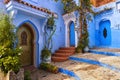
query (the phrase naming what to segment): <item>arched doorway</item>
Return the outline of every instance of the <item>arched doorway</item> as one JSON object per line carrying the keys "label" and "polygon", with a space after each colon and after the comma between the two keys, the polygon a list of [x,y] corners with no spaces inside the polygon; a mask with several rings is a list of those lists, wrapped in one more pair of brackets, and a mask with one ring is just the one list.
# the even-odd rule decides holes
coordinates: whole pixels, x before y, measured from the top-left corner
{"label": "arched doorway", "polygon": [[34,55],[34,43],[33,45],[34,41],[33,43],[34,39],[34,35],[33,31],[31,27],[28,23],[24,23],[24,24],[20,26],[17,32],[18,38],[18,44],[21,48],[22,47],[23,52],[21,56],[20,55],[20,59],[22,66],[28,66],[33,65],[34,59],[33,60],[34,56],[33,53]]}
{"label": "arched doorway", "polygon": [[100,45],[105,46],[107,46],[111,44],[111,31],[110,26],[111,24],[109,20],[105,20],[107,21],[101,21],[99,25],[99,32],[100,38],[99,36],[100,40],[99,38],[100,42]]}
{"label": "arched doorway", "polygon": [[69,35],[70,33],[69,37],[70,35],[69,39],[70,37],[70,46],[75,46],[75,28],[73,20],[70,24],[69,28],[70,30]]}

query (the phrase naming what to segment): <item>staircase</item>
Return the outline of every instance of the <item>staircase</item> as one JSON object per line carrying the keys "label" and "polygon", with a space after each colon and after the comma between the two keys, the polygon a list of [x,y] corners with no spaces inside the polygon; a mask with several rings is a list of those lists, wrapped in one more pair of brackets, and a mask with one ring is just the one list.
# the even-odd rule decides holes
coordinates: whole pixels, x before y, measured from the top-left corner
{"label": "staircase", "polygon": [[64,47],[62,48],[58,48],[60,49],[56,51],[55,54],[52,55],[52,61],[55,62],[61,62],[65,61],[69,59],[69,56],[73,55],[75,52],[75,47]]}

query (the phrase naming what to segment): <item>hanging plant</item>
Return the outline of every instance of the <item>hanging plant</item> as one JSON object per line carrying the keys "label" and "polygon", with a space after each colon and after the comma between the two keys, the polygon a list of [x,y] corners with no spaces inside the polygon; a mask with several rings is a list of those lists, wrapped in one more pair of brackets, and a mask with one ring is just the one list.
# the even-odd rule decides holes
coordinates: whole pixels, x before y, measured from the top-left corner
{"label": "hanging plant", "polygon": [[47,27],[51,29],[53,29],[53,28],[55,24],[54,17],[53,16],[49,18],[47,22]]}

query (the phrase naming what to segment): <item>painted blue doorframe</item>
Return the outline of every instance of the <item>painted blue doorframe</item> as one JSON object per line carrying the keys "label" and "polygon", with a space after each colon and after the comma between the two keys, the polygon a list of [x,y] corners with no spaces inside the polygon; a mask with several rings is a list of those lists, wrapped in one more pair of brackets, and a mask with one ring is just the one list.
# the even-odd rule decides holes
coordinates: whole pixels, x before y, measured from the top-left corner
{"label": "painted blue doorframe", "polygon": [[73,20],[70,24],[70,46],[75,46],[75,29],[74,26],[75,28],[74,23]]}
{"label": "painted blue doorframe", "polygon": [[105,20],[107,21],[101,21],[99,25],[99,37],[100,45],[103,46],[109,46],[111,43],[111,29],[110,28],[111,24],[109,20]]}

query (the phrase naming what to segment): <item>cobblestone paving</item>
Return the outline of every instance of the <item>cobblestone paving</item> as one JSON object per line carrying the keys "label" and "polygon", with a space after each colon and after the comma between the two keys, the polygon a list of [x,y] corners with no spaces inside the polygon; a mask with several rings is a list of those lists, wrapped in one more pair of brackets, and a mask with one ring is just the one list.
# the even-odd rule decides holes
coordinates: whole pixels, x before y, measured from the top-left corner
{"label": "cobblestone paving", "polygon": [[31,76],[32,80],[74,80],[74,78],[72,78],[69,76],[59,73],[55,74],[51,73],[41,70],[36,70],[38,71],[32,72]]}

